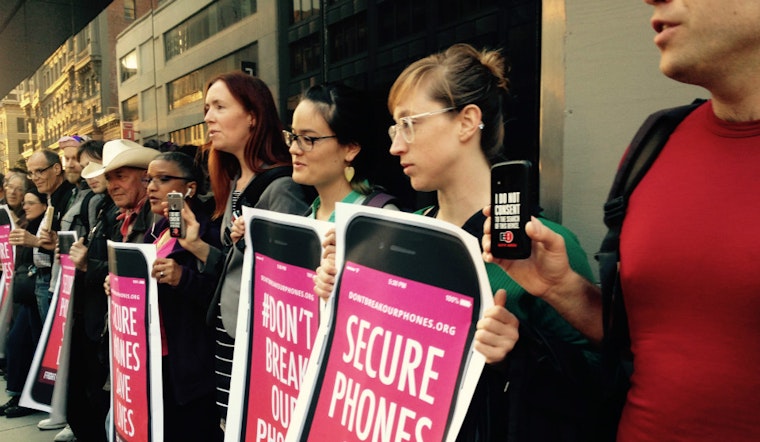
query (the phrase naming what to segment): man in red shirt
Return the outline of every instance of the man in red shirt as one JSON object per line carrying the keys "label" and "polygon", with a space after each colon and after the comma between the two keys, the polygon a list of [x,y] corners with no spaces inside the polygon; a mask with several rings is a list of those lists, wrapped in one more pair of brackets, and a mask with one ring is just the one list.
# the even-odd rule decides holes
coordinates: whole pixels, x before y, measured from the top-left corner
{"label": "man in red shirt", "polygon": [[[756,373],[760,360],[760,283],[756,264],[760,255],[760,236],[753,226],[760,221],[760,205],[752,203],[760,191],[760,179],[757,172],[760,156],[760,90],[757,86],[760,69],[760,2],[741,0],[644,0],[653,7],[651,25],[656,33],[654,40],[661,53],[660,68],[669,78],[706,88],[712,97],[679,124],[630,198],[620,237],[620,279],[627,313],[633,359],[631,385],[617,430],[617,441],[760,441],[760,377]],[[534,254],[526,261],[495,260],[525,289],[547,301],[573,325],[597,342],[602,338],[601,290],[569,269],[563,239],[534,219],[525,229],[533,241]],[[483,257],[490,261],[490,231],[486,225]],[[733,213],[739,214],[743,229],[730,226]]]}

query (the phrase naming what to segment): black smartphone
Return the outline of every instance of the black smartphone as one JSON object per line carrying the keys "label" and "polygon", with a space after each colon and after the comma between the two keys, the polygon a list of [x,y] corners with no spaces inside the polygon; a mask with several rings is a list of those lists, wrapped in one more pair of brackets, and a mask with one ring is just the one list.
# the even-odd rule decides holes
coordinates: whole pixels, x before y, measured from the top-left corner
{"label": "black smartphone", "polygon": [[245,374],[239,440],[283,440],[288,428],[293,406],[298,395],[301,376],[310,355],[319,324],[320,299],[313,292],[313,278],[322,256],[321,239],[316,231],[310,228],[252,217],[248,226],[254,255],[250,286],[247,292],[251,297],[249,329],[250,336],[246,355],[249,361]]}
{"label": "black smartphone", "polygon": [[[318,357],[317,351],[322,352],[313,389],[307,392],[309,404],[297,435],[300,441],[312,440],[393,439],[405,434],[415,440],[445,440],[455,409],[456,400],[471,353],[470,348],[480,310],[480,289],[475,266],[465,245],[458,237],[448,233],[394,221],[360,215],[350,220],[346,228],[345,262],[334,293],[330,330],[321,349],[315,349],[312,359]],[[424,370],[405,371],[409,364],[398,361],[415,357],[429,361],[432,351],[447,358],[436,359]],[[451,400],[452,407],[442,406],[444,399]],[[423,384],[432,392],[423,394]],[[421,388],[415,390],[410,387],[411,383]],[[418,408],[410,412],[405,406]]]}
{"label": "black smartphone", "polygon": [[494,257],[508,259],[524,259],[529,257],[531,253],[531,241],[525,232],[525,227],[531,216],[531,212],[534,206],[534,197],[530,184],[531,162],[523,160],[498,163],[492,166],[491,171],[491,252]]}
{"label": "black smartphone", "polygon": [[170,192],[167,194],[168,210],[168,216],[170,236],[176,238],[185,238],[185,223],[181,215],[181,211],[184,206],[184,197],[182,193],[178,192]]}

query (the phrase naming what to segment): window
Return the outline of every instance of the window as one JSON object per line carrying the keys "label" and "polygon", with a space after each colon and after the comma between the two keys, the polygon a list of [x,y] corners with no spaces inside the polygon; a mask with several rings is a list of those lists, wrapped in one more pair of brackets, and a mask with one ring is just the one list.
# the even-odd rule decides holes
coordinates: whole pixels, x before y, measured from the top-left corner
{"label": "window", "polygon": [[18,153],[22,155],[25,149],[25,144],[28,142],[25,140],[19,139],[18,142]]}
{"label": "window", "polygon": [[204,88],[208,80],[218,74],[235,70],[240,70],[244,64],[247,65],[258,63],[258,47],[256,42],[246,47],[184,76],[167,83],[167,88],[168,106],[170,111],[190,104],[197,103],[203,99]]}
{"label": "window", "polygon": [[315,16],[318,16],[320,12],[320,0],[293,0],[293,11],[291,24],[297,23]]}
{"label": "window", "polygon": [[352,56],[367,50],[368,39],[367,38],[367,18],[366,11],[357,15],[330,26],[329,33],[331,37],[331,44],[330,61],[336,62]]}
{"label": "window", "polygon": [[319,69],[321,60],[322,52],[320,42],[319,34],[313,34],[295,42],[290,45],[291,76],[299,76],[315,70]]}
{"label": "window", "polygon": [[26,121],[26,119],[22,117],[18,117],[17,120],[17,132],[21,134],[27,132]]}
{"label": "window", "polygon": [[121,82],[123,82],[137,74],[137,54],[135,49],[120,59],[120,68]]}
{"label": "window", "polygon": [[136,4],[135,0],[124,0],[124,20],[131,21],[136,19]]}
{"label": "window", "polygon": [[129,98],[121,103],[121,119],[126,122],[135,121],[139,118],[138,109],[138,99],[137,95],[136,95]]}
{"label": "window", "polygon": [[167,84],[167,91],[169,99],[169,110],[173,110],[186,105],[202,100],[203,96],[204,81],[206,80],[200,70],[198,70],[175,80]]}
{"label": "window", "polygon": [[251,15],[256,12],[256,0],[218,0],[200,11],[164,34],[164,45],[166,61],[178,56],[215,34]]}
{"label": "window", "polygon": [[[385,2],[379,9],[379,30],[378,34],[380,44],[388,44],[410,35],[416,32],[425,32],[426,15],[425,4],[423,0],[390,0]],[[445,7],[440,6],[439,10]]]}
{"label": "window", "polygon": [[190,144],[201,145],[205,143],[206,132],[206,127],[205,123],[199,123],[199,124],[175,131],[169,132],[169,137],[172,142],[178,145]]}
{"label": "window", "polygon": [[498,0],[454,0],[446,3],[446,7],[439,7],[439,24],[444,24],[458,21],[473,11],[481,11],[489,7],[494,7],[498,6]]}

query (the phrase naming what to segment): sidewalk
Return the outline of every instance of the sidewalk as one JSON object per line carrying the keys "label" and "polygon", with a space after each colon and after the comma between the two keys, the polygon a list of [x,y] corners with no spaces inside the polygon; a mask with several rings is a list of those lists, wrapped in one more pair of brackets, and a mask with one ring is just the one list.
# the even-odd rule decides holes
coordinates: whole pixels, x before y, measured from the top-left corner
{"label": "sidewalk", "polygon": [[[44,412],[39,412],[28,416],[9,419],[4,416],[0,416],[0,441],[7,442],[52,442],[55,436],[60,430],[52,430],[42,431],[37,428],[37,422],[48,417],[48,413]],[[4,378],[0,376],[0,405],[5,403],[10,399],[5,392],[6,382]]]}

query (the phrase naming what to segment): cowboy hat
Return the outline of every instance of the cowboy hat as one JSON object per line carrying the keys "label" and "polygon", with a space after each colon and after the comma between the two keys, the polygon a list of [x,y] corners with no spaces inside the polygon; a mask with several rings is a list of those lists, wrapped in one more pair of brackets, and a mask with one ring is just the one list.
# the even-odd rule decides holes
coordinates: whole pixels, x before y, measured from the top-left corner
{"label": "cowboy hat", "polygon": [[149,164],[160,152],[151,148],[147,148],[133,141],[124,139],[117,139],[105,143],[103,147],[103,163],[101,167],[95,168],[87,173],[83,170],[81,175],[86,179],[93,178],[104,173],[123,167],[129,167],[143,169],[147,169]]}

